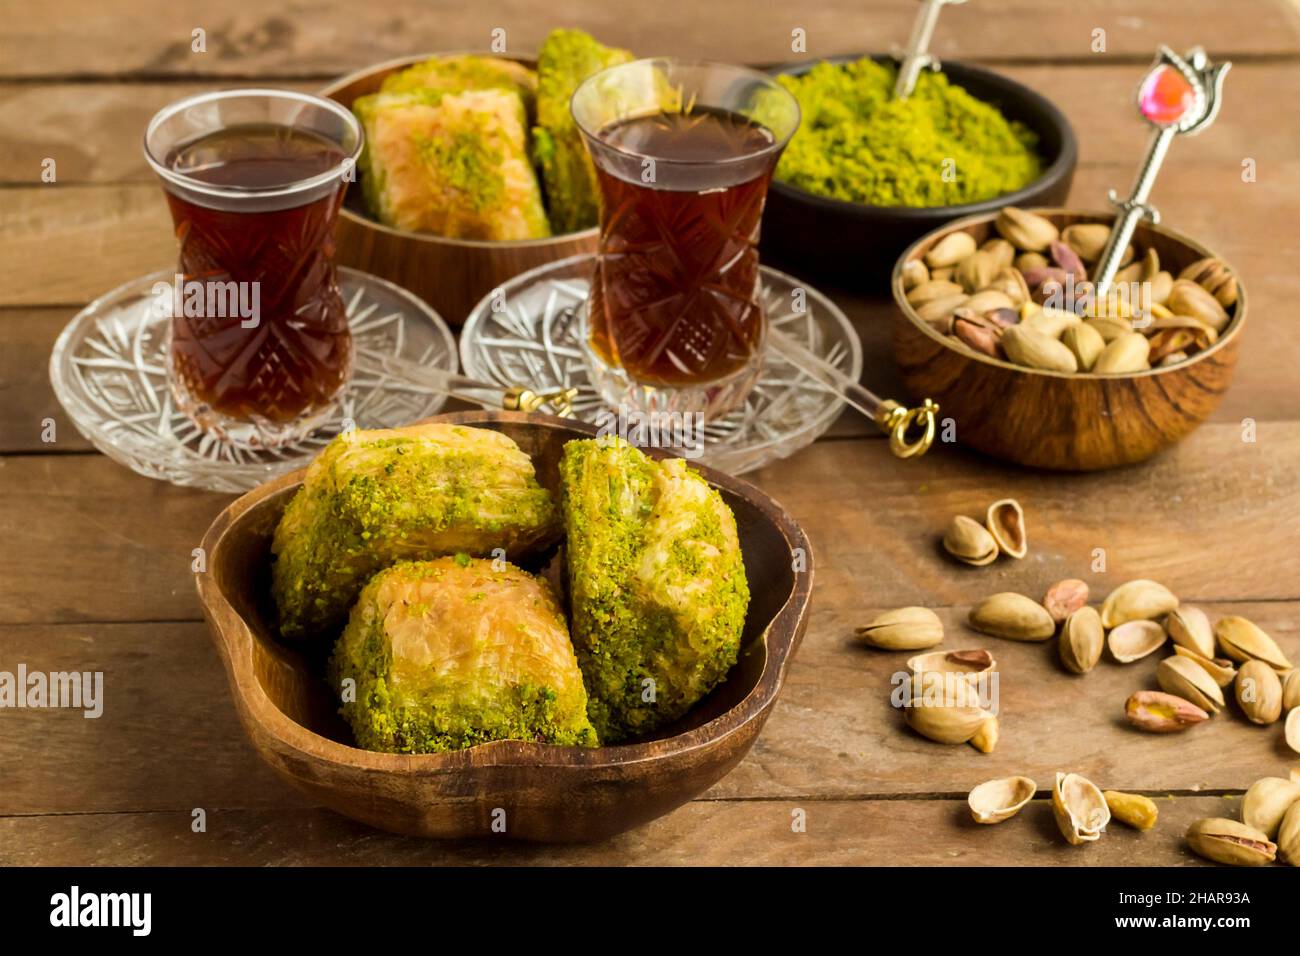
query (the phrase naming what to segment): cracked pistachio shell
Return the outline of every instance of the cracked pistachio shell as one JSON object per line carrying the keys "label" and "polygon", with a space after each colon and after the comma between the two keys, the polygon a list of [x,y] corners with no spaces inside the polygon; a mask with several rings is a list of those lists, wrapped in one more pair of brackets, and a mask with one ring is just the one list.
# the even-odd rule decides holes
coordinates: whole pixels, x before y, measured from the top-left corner
{"label": "cracked pistachio shell", "polygon": [[1296,669],[1287,674],[1283,681],[1282,707],[1284,712],[1288,712],[1300,706],[1300,669]]}
{"label": "cracked pistachio shell", "polygon": [[857,636],[867,645],[890,650],[913,650],[931,647],[941,643],[944,637],[943,625],[937,614],[931,609],[923,607],[906,607],[882,613],[865,626],[856,629]]}
{"label": "cracked pistachio shell", "polygon": [[1046,252],[1052,243],[1058,239],[1060,234],[1058,228],[1049,220],[1041,216],[1013,207],[1004,207],[995,219],[994,226],[998,234],[1013,244],[1016,248],[1029,252]]}
{"label": "cracked pistachio shell", "polygon": [[976,675],[991,672],[997,670],[997,663],[992,653],[985,649],[970,649],[954,651],[935,651],[913,656],[906,661],[911,674],[930,673],[958,673]]}
{"label": "cracked pistachio shell", "polygon": [[1073,612],[1063,622],[1058,645],[1059,655],[1064,666],[1073,673],[1082,674],[1091,670],[1100,658],[1105,638],[1099,615],[1094,608],[1084,606]]}
{"label": "cracked pistachio shell", "polygon": [[1276,836],[1283,818],[1290,808],[1300,800],[1300,784],[1278,777],[1265,777],[1254,782],[1248,789],[1243,798],[1241,811],[1243,823],[1258,830],[1272,840]]}
{"label": "cracked pistachio shell", "polygon": [[1185,699],[1213,715],[1218,713],[1227,705],[1222,691],[1215,679],[1191,658],[1175,654],[1160,661],[1156,674],[1158,684],[1165,692]]}
{"label": "cracked pistachio shell", "polygon": [[1145,620],[1131,620],[1114,627],[1108,635],[1108,645],[1114,659],[1120,663],[1130,663],[1153,653],[1165,643],[1167,636],[1162,626],[1155,621]]}
{"label": "cracked pistachio shell", "polygon": [[[996,741],[996,716],[976,706],[954,706],[928,705],[914,699],[904,709],[905,720],[912,729],[923,736],[936,742],[955,745],[971,742],[979,735],[982,743],[987,742],[990,735],[987,725],[992,721],[994,729],[990,732]],[[988,752],[993,748],[989,746],[984,752]],[[984,749],[977,745],[977,749]]]}
{"label": "cracked pistachio shell", "polygon": [[977,251],[977,243],[971,235],[965,232],[957,231],[948,234],[934,244],[924,257],[926,264],[932,269],[956,266]]}
{"label": "cracked pistachio shell", "polygon": [[1225,656],[1240,663],[1256,660],[1262,661],[1277,670],[1291,670],[1293,666],[1273,639],[1264,631],[1248,619],[1238,616],[1228,616],[1218,620],[1215,625],[1215,635]]}
{"label": "cracked pistachio shell", "polygon": [[1276,838],[1279,859],[1293,867],[1300,867],[1300,801],[1291,805],[1282,819]]}
{"label": "cracked pistachio shell", "polygon": [[1101,613],[1103,624],[1108,630],[1129,621],[1162,618],[1180,605],[1178,599],[1163,585],[1151,580],[1137,579],[1121,585],[1110,593],[1103,603]]}
{"label": "cracked pistachio shell", "polygon": [[1144,832],[1154,827],[1158,818],[1158,806],[1150,799],[1141,795],[1107,790],[1102,793],[1113,818]]}
{"label": "cracked pistachio shell", "polygon": [[998,544],[987,528],[965,515],[958,515],[953,518],[943,538],[944,549],[952,556],[965,563],[975,566],[983,566],[991,563],[998,557]]}
{"label": "cracked pistachio shell", "polygon": [[1091,781],[1079,774],[1057,772],[1052,799],[1053,812],[1059,829],[1070,844],[1076,845],[1097,840],[1110,821],[1111,812],[1101,791]]}
{"label": "cracked pistachio shell", "polygon": [[1150,691],[1137,691],[1128,698],[1125,705],[1125,715],[1130,724],[1141,730],[1154,733],[1164,733],[1181,732],[1209,718],[1209,714],[1185,699],[1164,692]]}
{"label": "cracked pistachio shell", "polygon": [[984,599],[972,608],[969,615],[969,623],[977,630],[994,636],[1023,641],[1044,641],[1053,636],[1056,629],[1056,623],[1044,607],[1026,596],[1012,592],[1000,592]]}
{"label": "cracked pistachio shell", "polygon": [[1087,604],[1090,591],[1086,582],[1078,579],[1064,579],[1052,585],[1048,590],[1042,603],[1054,620],[1061,622]]}
{"label": "cracked pistachio shell", "polygon": [[1037,788],[1033,780],[1022,776],[1012,776],[988,781],[975,787],[968,796],[968,805],[975,823],[990,825],[999,823],[1017,814],[1034,796]]}
{"label": "cracked pistachio shell", "polygon": [[1213,658],[1215,653],[1215,643],[1213,629],[1207,615],[1201,609],[1188,605],[1181,605],[1166,616],[1165,627],[1173,644],[1191,649],[1206,658]]}
{"label": "cracked pistachio shell", "polygon": [[1214,680],[1221,689],[1229,686],[1235,679],[1237,671],[1230,660],[1206,657],[1193,650],[1183,646],[1174,646],[1176,655],[1186,657],[1194,661],[1204,669]]}
{"label": "cracked pistachio shell", "polygon": [[1234,686],[1234,693],[1238,704],[1246,718],[1257,725],[1268,725],[1278,721],[1282,712],[1282,688],[1277,672],[1262,661],[1253,660],[1247,662],[1239,669]]}
{"label": "cracked pistachio shell", "polygon": [[995,540],[1001,551],[1016,559],[1023,559],[1027,553],[1027,530],[1023,511],[1019,503],[1014,499],[1007,498],[995,502],[989,506],[986,515],[986,528]]}
{"label": "cracked pistachio shell", "polygon": [[1229,322],[1229,314],[1213,295],[1200,285],[1187,279],[1179,279],[1174,281],[1165,303],[1166,307],[1175,314],[1194,317],[1213,328],[1217,332],[1222,332]]}
{"label": "cracked pistachio shell", "polygon": [[1194,852],[1207,859],[1229,865],[1244,866],[1261,865],[1274,861],[1278,847],[1262,833],[1253,827],[1225,818],[1205,818],[1195,821],[1189,828],[1186,835],[1188,844]]}

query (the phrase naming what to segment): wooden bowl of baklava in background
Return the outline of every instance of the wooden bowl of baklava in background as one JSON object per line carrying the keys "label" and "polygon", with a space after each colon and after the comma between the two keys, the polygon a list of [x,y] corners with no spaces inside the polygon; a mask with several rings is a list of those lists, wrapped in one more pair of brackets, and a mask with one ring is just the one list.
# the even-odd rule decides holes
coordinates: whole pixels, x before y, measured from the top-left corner
{"label": "wooden bowl of baklava in background", "polygon": [[[738,660],[724,680],[677,721],[634,743],[587,748],[505,739],[444,753],[404,754],[360,750],[338,711],[338,700],[318,666],[300,650],[278,640],[270,588],[271,539],[282,512],[301,483],[305,469],[286,475],[245,494],[219,514],[203,538],[209,569],[195,576],[201,603],[229,681],[238,716],[256,751],[279,775],[320,804],[375,827],[404,834],[443,838],[500,837],[549,842],[600,840],[660,817],[708,790],[744,758],[772,710],[807,623],[813,576],[811,546],[803,531],[779,505],[747,482],[699,465],[696,469],[722,496],[734,514],[751,595]],[[558,494],[560,461],[566,441],[594,437],[594,425],[516,412],[474,411],[437,416],[429,420],[502,431],[532,458],[539,483]],[[666,452],[646,447],[650,458],[670,457]],[[792,554],[808,558],[796,571]]]}
{"label": "wooden bowl of baklava in background", "polygon": [[[451,326],[461,326],[472,308],[490,292],[518,274],[560,259],[596,251],[598,228],[534,239],[496,241],[454,238],[396,228],[382,224],[368,210],[360,180],[349,186],[337,225],[337,262],[390,280],[424,298]],[[344,77],[319,92],[351,109],[355,99],[378,91],[385,78],[401,70],[445,54],[421,54],[377,64]],[[529,57],[497,56],[534,69],[537,63]]]}

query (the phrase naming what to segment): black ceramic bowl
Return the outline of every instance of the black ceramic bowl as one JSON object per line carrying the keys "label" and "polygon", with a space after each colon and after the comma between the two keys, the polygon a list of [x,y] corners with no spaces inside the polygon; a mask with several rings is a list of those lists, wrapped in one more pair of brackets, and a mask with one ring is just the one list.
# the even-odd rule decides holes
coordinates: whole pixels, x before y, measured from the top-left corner
{"label": "black ceramic bowl", "polygon": [[[1060,110],[1040,94],[995,72],[972,65],[945,61],[941,68],[948,78],[973,96],[998,108],[1008,119],[1019,120],[1036,133],[1046,166],[1042,177],[1020,190],[977,203],[928,208],[868,206],[819,196],[773,179],[763,220],[761,248],[765,261],[799,275],[823,279],[841,287],[887,292],[891,269],[901,252],[923,235],[952,220],[994,211],[1008,205],[1024,207],[1065,205],[1077,162],[1077,142],[1069,122]],[[821,61],[811,61],[772,69],[773,74],[801,75]],[[842,63],[861,60],[861,54],[829,58],[827,62]]]}

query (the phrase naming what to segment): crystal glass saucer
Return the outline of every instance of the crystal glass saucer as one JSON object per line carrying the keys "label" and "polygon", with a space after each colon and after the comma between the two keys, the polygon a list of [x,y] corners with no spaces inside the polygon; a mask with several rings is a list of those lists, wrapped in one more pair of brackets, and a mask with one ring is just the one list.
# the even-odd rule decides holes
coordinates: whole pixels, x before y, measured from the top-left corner
{"label": "crystal glass saucer", "polygon": [[[463,374],[502,386],[526,385],[540,392],[575,387],[574,417],[594,423],[607,406],[593,388],[581,339],[579,309],[586,298],[593,265],[592,255],[579,255],[520,274],[480,302],[470,314],[461,332],[460,351]],[[838,393],[769,348],[756,384],[742,406],[705,426],[702,462],[735,475],[747,472],[789,455],[811,443],[829,427],[845,405]],[[773,269],[762,266],[763,298],[770,328],[785,334],[856,382],[862,373],[862,351],[858,336],[840,309],[827,297],[805,283]]]}
{"label": "crystal glass saucer", "polygon": [[387,281],[356,270],[339,267],[339,281],[354,338],[356,359],[352,376],[325,422],[300,442],[271,450],[251,450],[235,447],[203,432],[175,407],[166,376],[165,335],[168,319],[156,316],[151,306],[154,283],[172,283],[174,270],[163,271],[134,280],[105,294],[81,311],[60,334],[50,358],[50,377],[56,396],[80,433],[103,453],[143,475],[186,486],[238,493],[306,464],[344,427],[394,428],[436,413],[445,402],[445,395],[392,372],[374,372],[386,358],[405,359],[421,367],[456,372],[455,340],[442,318],[416,296]]}

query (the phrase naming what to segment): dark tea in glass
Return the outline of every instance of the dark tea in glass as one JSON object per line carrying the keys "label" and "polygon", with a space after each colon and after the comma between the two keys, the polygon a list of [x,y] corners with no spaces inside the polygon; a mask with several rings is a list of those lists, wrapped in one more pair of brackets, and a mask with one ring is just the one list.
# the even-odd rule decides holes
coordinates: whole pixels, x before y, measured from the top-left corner
{"label": "dark tea in glass", "polygon": [[146,151],[163,180],[180,250],[178,289],[172,303],[169,367],[173,391],[182,410],[202,426],[237,444],[270,447],[298,439],[327,415],[350,373],[352,342],[333,260],[335,220],[360,142],[360,131],[348,112],[330,101],[275,91],[238,91],[199,97],[171,106],[156,117],[146,138]]}
{"label": "dark tea in glass", "polygon": [[759,369],[765,333],[758,251],[759,230],[769,182],[779,154],[798,122],[798,109],[789,93],[761,74],[741,68],[650,59],[615,67],[591,79],[574,95],[573,114],[584,131],[596,171],[601,200],[600,246],[584,318],[594,377],[608,400],[629,403],[644,410],[691,410],[717,416],[742,401]]}

